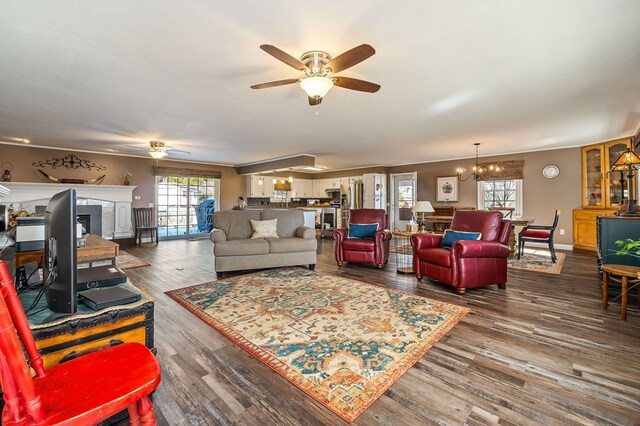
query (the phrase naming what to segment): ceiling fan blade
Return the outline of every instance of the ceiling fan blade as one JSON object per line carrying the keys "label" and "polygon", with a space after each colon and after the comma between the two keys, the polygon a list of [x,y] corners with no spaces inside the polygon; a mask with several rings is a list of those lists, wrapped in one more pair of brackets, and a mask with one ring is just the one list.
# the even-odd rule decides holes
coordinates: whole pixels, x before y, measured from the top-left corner
{"label": "ceiling fan blade", "polygon": [[284,80],[280,80],[249,86],[253,89],[260,89],[274,87],[291,84],[299,82],[299,79],[288,79]]}
{"label": "ceiling fan blade", "polygon": [[171,147],[167,147],[166,152],[169,154],[183,154],[187,155],[192,153],[191,152],[177,149]]}
{"label": "ceiling fan blade", "polygon": [[333,73],[337,73],[353,66],[365,60],[375,54],[375,49],[371,46],[367,44],[362,44],[334,58],[328,63],[325,65],[324,69],[331,68]]}
{"label": "ceiling fan blade", "polygon": [[272,56],[290,66],[298,70],[303,71],[310,70],[304,63],[285,52],[272,45],[265,44],[260,46],[261,49]]}
{"label": "ceiling fan blade", "polygon": [[318,105],[322,102],[322,98],[321,97],[315,98],[317,97],[308,97],[309,105],[312,106]]}
{"label": "ceiling fan blade", "polygon": [[378,91],[381,86],[377,84],[371,82],[345,77],[333,77],[334,85],[344,88],[352,90],[374,93]]}

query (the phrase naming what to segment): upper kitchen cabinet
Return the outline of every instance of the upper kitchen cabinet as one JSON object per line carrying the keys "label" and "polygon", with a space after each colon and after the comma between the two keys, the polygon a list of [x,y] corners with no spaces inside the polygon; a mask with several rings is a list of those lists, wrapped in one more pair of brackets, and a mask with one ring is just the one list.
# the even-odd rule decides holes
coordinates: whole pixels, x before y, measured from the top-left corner
{"label": "upper kitchen cabinet", "polygon": [[611,166],[626,149],[631,147],[631,137],[587,146],[582,148],[581,159],[582,157],[582,202],[583,208],[590,209],[605,209],[616,208],[620,206],[624,198],[623,189],[620,180],[621,176],[621,172],[608,172]]}

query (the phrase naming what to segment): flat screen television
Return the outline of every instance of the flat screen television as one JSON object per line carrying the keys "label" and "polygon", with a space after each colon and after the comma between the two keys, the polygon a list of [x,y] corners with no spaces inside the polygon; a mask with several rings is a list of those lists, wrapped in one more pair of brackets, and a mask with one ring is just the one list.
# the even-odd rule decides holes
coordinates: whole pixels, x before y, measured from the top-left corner
{"label": "flat screen television", "polygon": [[77,238],[77,222],[76,209],[77,193],[74,187],[53,196],[45,209],[44,227],[45,241],[43,274],[44,278],[44,287],[47,304],[49,309],[56,313],[67,314],[74,314],[77,309],[77,254],[76,250]]}

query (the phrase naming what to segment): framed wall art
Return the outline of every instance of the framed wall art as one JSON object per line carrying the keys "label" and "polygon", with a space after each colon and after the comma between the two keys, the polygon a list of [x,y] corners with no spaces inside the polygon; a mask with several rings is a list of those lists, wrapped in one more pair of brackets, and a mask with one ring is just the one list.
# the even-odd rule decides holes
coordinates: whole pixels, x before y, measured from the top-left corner
{"label": "framed wall art", "polygon": [[437,195],[436,202],[458,202],[458,181],[457,176],[448,176],[446,177],[437,177]]}

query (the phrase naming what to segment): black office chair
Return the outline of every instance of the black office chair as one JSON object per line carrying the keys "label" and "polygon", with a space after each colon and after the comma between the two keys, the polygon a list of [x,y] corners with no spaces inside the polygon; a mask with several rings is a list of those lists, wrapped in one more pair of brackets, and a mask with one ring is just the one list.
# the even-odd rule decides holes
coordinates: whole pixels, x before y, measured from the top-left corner
{"label": "black office chair", "polygon": [[136,244],[141,246],[143,232],[150,232],[151,241],[154,242],[154,233],[155,235],[155,244],[158,244],[158,227],[155,221],[155,217],[153,212],[153,208],[133,208],[133,214],[135,233]]}
{"label": "black office chair", "polygon": [[554,232],[558,224],[559,218],[561,211],[556,209],[553,224],[549,226],[539,225],[529,225],[524,227],[519,234],[518,239],[518,252],[517,257],[519,260],[524,251],[524,246],[525,242],[547,243],[551,254],[552,262],[555,263],[557,259],[553,243]]}

